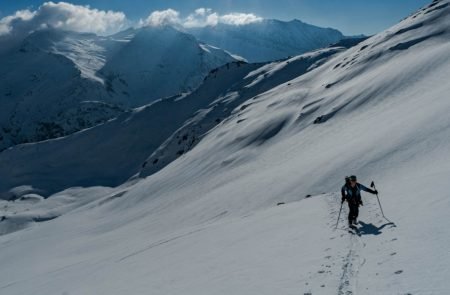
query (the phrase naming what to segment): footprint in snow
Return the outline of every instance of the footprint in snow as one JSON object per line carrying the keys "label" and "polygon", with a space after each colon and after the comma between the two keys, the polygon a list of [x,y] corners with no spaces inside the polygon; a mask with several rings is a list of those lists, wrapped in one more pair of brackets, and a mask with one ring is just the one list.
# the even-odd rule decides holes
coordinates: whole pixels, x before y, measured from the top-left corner
{"label": "footprint in snow", "polygon": [[398,253],[394,252],[389,255],[393,256],[397,254]]}
{"label": "footprint in snow", "polygon": [[399,270],[394,273],[396,274],[400,274],[404,271],[403,270]]}

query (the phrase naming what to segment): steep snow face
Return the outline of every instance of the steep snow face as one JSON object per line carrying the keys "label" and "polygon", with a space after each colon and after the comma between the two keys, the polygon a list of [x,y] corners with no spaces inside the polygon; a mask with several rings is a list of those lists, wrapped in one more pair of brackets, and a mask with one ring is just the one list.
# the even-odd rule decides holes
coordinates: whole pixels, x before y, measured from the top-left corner
{"label": "steep snow face", "polygon": [[0,70],[0,127],[0,150],[18,144],[63,136],[85,128],[99,124],[120,114],[125,109],[142,105],[159,98],[193,90],[198,87],[208,71],[236,59],[222,50],[214,49],[199,43],[193,37],[170,28],[154,29],[128,30],[110,37],[101,37],[91,34],[84,34],[54,30],[37,31],[26,38],[16,49],[0,55],[2,66]]}
{"label": "steep snow face", "polygon": [[[68,36],[66,36],[60,40],[52,43],[51,52],[64,56],[73,62],[75,66],[80,72],[81,77],[104,84],[104,80],[98,74],[99,71],[105,64],[108,52],[114,48],[106,48],[102,45],[103,41],[108,39],[106,38],[101,38],[91,34],[80,34],[82,35],[67,32]],[[108,47],[113,47],[112,44]]]}
{"label": "steep snow face", "polygon": [[195,36],[200,40],[228,51],[243,57],[250,62],[264,62],[276,60],[298,55],[316,49],[326,47],[341,40],[344,36],[337,30],[329,28],[322,28],[307,24],[297,20],[286,22],[275,20],[263,20],[265,21],[238,26],[222,24],[215,26],[209,26],[202,28],[193,28],[186,30]]}
{"label": "steep snow face", "polygon": [[[190,151],[157,173],[116,188],[74,188],[41,201],[37,195],[27,195],[24,201],[2,202],[6,232],[13,232],[12,223],[5,223],[16,215],[28,217],[28,228],[0,237],[1,252],[0,282],[5,294],[60,294],[64,293],[103,294],[145,293],[149,290],[162,294],[408,294],[445,294],[450,288],[448,277],[450,224],[448,214],[450,207],[449,191],[450,163],[444,161],[450,153],[449,85],[446,81],[450,74],[450,1],[437,1],[393,27],[346,51],[336,54],[327,62],[301,76],[255,96],[245,108],[237,107],[229,117],[214,128]],[[375,197],[365,195],[360,217],[361,236],[352,235],[343,229],[344,215],[335,231],[339,207],[339,189],[345,174],[357,174],[363,184],[375,179],[385,214],[394,222],[382,219]],[[64,213],[63,203],[71,203],[71,211],[55,219],[37,224],[31,220],[47,208]],[[255,68],[243,77],[258,77],[260,72]],[[43,202],[35,208],[22,202],[32,201]],[[77,196],[81,205],[73,204]]]}

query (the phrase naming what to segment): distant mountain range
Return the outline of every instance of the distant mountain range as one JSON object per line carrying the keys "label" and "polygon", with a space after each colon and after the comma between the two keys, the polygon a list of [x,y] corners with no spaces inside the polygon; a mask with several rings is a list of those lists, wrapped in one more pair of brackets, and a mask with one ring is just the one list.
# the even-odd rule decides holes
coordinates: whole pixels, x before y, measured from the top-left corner
{"label": "distant mountain range", "polygon": [[323,28],[311,25],[298,20],[294,20],[287,22],[276,20],[264,20],[262,21],[240,26],[221,24],[199,28],[188,29],[187,31],[195,36],[201,41],[226,50],[232,53],[243,57],[250,62],[265,62],[284,58],[296,55],[319,48],[325,47],[344,38],[344,36],[340,31],[330,28]]}

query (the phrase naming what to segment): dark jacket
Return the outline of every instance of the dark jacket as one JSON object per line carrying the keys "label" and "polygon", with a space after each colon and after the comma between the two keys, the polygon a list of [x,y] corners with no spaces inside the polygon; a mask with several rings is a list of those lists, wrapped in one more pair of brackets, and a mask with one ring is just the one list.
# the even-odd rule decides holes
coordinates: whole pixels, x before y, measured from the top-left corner
{"label": "dark jacket", "polygon": [[353,189],[350,184],[346,184],[341,188],[342,200],[346,200],[350,203],[348,204],[353,204],[358,205],[362,203],[361,196],[361,191],[365,191],[373,194],[377,193],[374,190],[370,189],[359,183],[356,183],[355,187]]}

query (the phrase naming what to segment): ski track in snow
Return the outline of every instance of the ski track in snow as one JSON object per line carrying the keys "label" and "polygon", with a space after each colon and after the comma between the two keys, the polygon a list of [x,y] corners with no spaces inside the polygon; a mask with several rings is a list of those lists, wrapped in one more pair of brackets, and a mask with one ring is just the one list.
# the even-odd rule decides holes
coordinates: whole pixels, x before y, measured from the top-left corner
{"label": "ski track in snow", "polygon": [[146,247],[140,250],[138,250],[117,260],[117,262],[120,262],[129,258],[150,250],[153,248],[166,244],[171,242],[185,237],[196,233],[204,230],[204,228],[200,228],[200,229],[193,230],[186,233],[182,234],[169,238],[165,239],[152,243]]}
{"label": "ski track in snow", "polygon": [[[367,245],[366,235],[374,234],[381,238],[380,233],[364,232],[364,226],[361,228],[361,222],[365,225],[364,219],[370,225],[374,223],[378,224],[383,222],[382,216],[378,211],[380,210],[375,200],[370,200],[366,197],[365,205],[361,207],[358,219],[359,226],[357,232],[347,230],[347,217],[348,211],[347,204],[344,203],[337,229],[335,229],[336,221],[338,217],[339,211],[337,204],[340,204],[340,193],[334,193],[325,198],[330,211],[328,226],[333,228],[340,238],[347,239],[348,252],[341,256],[341,272],[339,284],[337,292],[338,295],[352,295],[361,293],[358,287],[364,288],[364,286],[358,286],[358,276],[363,267],[368,259],[364,255],[364,251]],[[382,253],[387,251],[387,249],[377,249]],[[331,239],[337,238],[334,235]],[[384,225],[378,228],[384,228]],[[370,197],[376,198],[374,195]],[[369,290],[364,291],[369,293]],[[398,252],[392,252],[396,254]],[[381,264],[382,262],[377,263]]]}

